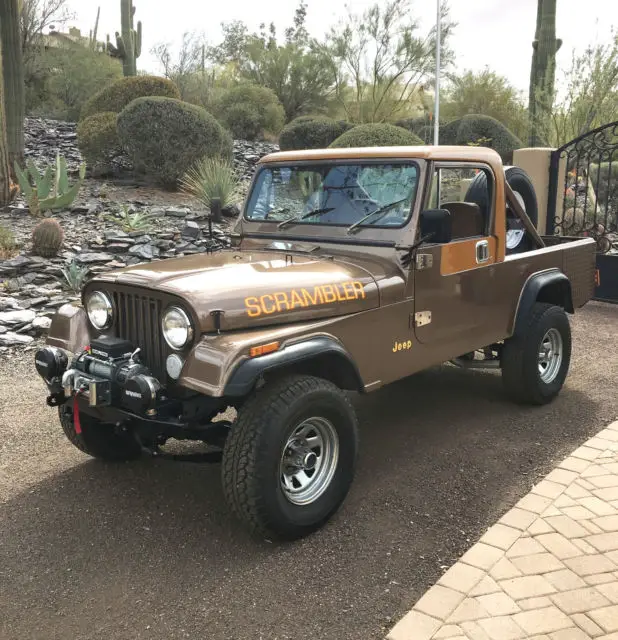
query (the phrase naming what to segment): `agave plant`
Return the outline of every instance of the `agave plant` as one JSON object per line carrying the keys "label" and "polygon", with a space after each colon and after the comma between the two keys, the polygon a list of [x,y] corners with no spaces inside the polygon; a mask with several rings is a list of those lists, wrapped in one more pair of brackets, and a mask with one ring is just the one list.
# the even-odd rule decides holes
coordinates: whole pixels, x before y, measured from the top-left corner
{"label": "agave plant", "polygon": [[69,186],[68,171],[66,159],[57,154],[54,167],[48,166],[42,174],[32,160],[27,161],[25,169],[20,168],[16,162],[15,171],[19,184],[20,189],[28,203],[31,214],[37,216],[46,211],[67,208],[73,203],[79,192],[85,176],[86,164],[81,164],[79,171],[79,179],[77,183]]}
{"label": "agave plant", "polygon": [[150,213],[140,212],[131,213],[126,205],[122,205],[122,212],[111,215],[105,216],[106,219],[120,226],[122,230],[128,233],[135,231],[146,231],[151,228],[154,215]]}
{"label": "agave plant", "polygon": [[230,162],[219,158],[205,158],[188,171],[180,182],[181,190],[195,197],[210,209],[213,198],[219,199],[223,210],[242,199],[240,188],[241,181]]}
{"label": "agave plant", "polygon": [[73,292],[80,293],[88,278],[89,270],[87,266],[80,265],[77,261],[73,260],[68,266],[62,269],[62,273],[68,285]]}

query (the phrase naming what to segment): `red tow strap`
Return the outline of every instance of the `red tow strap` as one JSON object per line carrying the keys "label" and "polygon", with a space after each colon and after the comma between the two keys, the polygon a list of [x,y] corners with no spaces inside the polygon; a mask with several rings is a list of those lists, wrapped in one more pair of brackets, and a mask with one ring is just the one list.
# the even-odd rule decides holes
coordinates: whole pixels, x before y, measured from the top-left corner
{"label": "red tow strap", "polygon": [[75,433],[79,435],[82,433],[78,401],[79,391],[75,395],[73,405],[73,417]]}

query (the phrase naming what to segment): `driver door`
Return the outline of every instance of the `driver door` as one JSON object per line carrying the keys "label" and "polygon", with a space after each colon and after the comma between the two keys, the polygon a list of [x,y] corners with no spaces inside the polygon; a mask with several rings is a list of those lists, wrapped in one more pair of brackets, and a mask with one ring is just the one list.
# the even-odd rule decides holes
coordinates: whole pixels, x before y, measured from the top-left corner
{"label": "driver door", "polygon": [[[494,183],[493,175],[489,167],[466,164],[447,163],[434,166],[430,199],[425,208],[439,208],[448,210],[451,215],[452,239],[447,243],[419,247],[414,268],[415,296],[415,335],[419,342],[426,344],[440,341],[445,350],[461,353],[477,348],[487,334],[488,323],[492,322],[492,290],[496,257],[497,239],[489,233],[492,224]],[[485,173],[489,192],[484,206],[471,200],[468,194],[470,182],[480,170]]]}

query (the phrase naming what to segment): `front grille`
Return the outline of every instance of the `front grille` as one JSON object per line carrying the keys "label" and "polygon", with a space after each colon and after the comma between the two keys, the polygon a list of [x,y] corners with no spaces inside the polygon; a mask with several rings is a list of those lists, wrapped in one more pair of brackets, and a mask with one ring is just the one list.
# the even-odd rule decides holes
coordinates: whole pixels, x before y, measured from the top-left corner
{"label": "front grille", "polygon": [[122,292],[114,292],[114,301],[117,315],[116,322],[116,331],[117,337],[129,340],[133,344],[141,349],[140,356],[140,361],[151,369],[152,373],[163,382],[165,378],[165,362],[167,346],[164,340],[160,326],[160,321],[163,305],[162,300],[148,296]]}

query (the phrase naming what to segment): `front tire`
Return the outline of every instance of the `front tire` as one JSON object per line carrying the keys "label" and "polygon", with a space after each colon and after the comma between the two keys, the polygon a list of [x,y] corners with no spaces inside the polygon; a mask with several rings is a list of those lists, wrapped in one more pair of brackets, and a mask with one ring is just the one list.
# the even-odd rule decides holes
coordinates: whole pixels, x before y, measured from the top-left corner
{"label": "front tire", "polygon": [[293,539],[307,535],[321,526],[333,515],[345,499],[353,479],[358,449],[357,420],[347,396],[331,382],[316,377],[296,375],[267,384],[244,404],[226,442],[223,454],[222,478],[225,497],[232,510],[253,532],[266,537]]}
{"label": "front tire", "polygon": [[119,462],[135,460],[141,456],[142,450],[140,445],[131,432],[118,432],[114,424],[106,424],[80,411],[81,433],[77,433],[75,426],[72,407],[66,404],[59,407],[59,416],[62,428],[66,436],[73,445],[84,453],[98,459],[115,462]]}
{"label": "front tire", "polygon": [[558,394],[562,388],[569,369],[571,352],[571,332],[568,318],[563,308],[549,304],[536,302],[533,307],[525,327],[516,335],[506,340],[502,352],[501,362],[503,382],[508,395],[516,402],[525,404],[542,405],[551,402]]}

